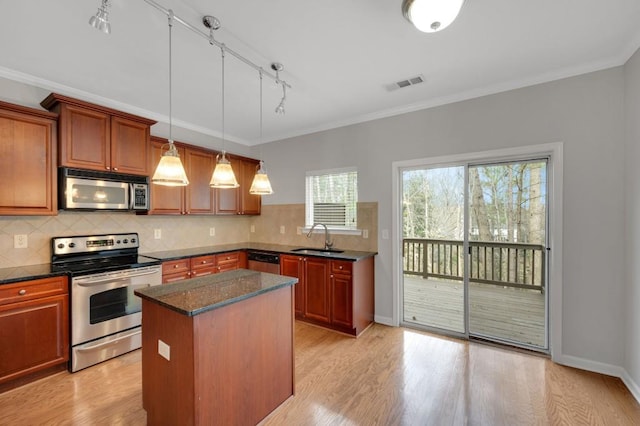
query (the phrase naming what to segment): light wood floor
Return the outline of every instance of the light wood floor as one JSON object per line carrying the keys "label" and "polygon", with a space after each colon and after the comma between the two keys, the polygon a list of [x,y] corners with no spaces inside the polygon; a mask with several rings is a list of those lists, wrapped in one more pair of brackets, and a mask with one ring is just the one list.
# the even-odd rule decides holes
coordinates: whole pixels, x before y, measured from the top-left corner
{"label": "light wood floor", "polygon": [[[469,283],[470,303],[470,333],[480,336],[486,336],[542,348],[546,347],[545,338],[545,296],[538,291],[475,283]],[[462,283],[432,279],[425,279],[415,276],[404,276],[404,322],[456,331],[464,333],[464,299]]]}
{"label": "light wood floor", "polygon": [[[603,425],[640,425],[640,406],[619,379],[556,365],[546,358],[438,336],[419,331],[375,325],[357,339],[296,322],[296,394],[263,421],[264,425]],[[0,425],[142,425],[146,424],[146,415],[141,405],[141,385],[140,350],[73,374],[64,372],[0,395]]]}

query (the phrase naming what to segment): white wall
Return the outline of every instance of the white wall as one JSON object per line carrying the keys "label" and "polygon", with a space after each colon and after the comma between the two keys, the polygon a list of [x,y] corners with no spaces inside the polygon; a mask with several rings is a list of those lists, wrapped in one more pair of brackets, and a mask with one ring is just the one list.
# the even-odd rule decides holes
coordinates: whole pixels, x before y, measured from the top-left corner
{"label": "white wall", "polygon": [[[379,231],[391,230],[392,162],[403,160],[557,142],[564,142],[564,200],[563,353],[568,356],[619,367],[623,361],[623,324],[624,210],[623,67],[608,70],[430,109],[276,142],[264,144],[261,148],[276,193],[264,200],[265,204],[301,203],[304,199],[304,177],[307,170],[357,165],[359,172],[359,200],[379,202]],[[376,318],[390,318],[393,314],[391,248],[391,241],[379,238],[376,265]]]}
{"label": "white wall", "polygon": [[635,394],[636,398],[640,398],[640,388],[636,385],[640,383],[640,214],[640,169],[639,165],[640,155],[640,50],[628,62],[625,66],[625,139],[626,179],[625,183],[626,205],[626,283],[625,301],[626,305],[624,367],[628,375],[625,381]]}

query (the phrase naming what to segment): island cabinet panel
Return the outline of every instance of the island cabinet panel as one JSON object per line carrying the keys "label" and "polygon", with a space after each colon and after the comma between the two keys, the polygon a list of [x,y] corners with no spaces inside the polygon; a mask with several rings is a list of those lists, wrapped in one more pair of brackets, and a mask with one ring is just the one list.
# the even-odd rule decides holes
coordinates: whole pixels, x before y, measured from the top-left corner
{"label": "island cabinet panel", "polygon": [[[255,425],[294,393],[293,308],[292,286],[287,286],[193,316],[184,315],[143,298],[142,372],[143,406],[147,413],[147,423],[155,425]],[[159,345],[167,348],[168,357],[160,355],[158,349]]]}
{"label": "island cabinet panel", "polygon": [[149,176],[150,136],[150,127],[155,121],[80,100],[53,93],[40,103],[44,108],[59,113],[59,165],[69,167],[102,171],[112,171],[122,173]]}
{"label": "island cabinet panel", "polygon": [[295,291],[295,315],[297,319],[356,336],[373,323],[374,311],[374,257],[369,257],[355,261],[313,257],[305,257],[289,255],[281,255],[280,274],[299,278]]}
{"label": "island cabinet panel", "polygon": [[57,115],[12,104],[0,102],[0,182],[0,215],[57,215],[57,182],[56,167]]}
{"label": "island cabinet panel", "polygon": [[65,369],[69,356],[69,315],[68,286],[66,277],[56,277],[9,284],[0,286],[0,391],[5,390],[57,371]]}

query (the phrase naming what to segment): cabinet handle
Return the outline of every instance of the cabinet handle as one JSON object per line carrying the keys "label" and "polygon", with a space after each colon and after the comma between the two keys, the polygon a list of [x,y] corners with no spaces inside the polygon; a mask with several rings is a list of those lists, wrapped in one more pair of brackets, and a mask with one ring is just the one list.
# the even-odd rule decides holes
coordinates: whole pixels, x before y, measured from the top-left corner
{"label": "cabinet handle", "polygon": [[[193,274],[191,272],[187,272],[187,276],[191,276]],[[193,275],[195,276],[196,274],[194,271]]]}
{"label": "cabinet handle", "polygon": [[343,266],[339,266],[339,269],[342,270],[343,268]]}
{"label": "cabinet handle", "polygon": [[174,264],[174,269],[180,268],[179,267],[179,266],[177,263],[175,266]]}
{"label": "cabinet handle", "polygon": [[230,257],[228,256],[227,255],[226,260],[230,260]]}
{"label": "cabinet handle", "polygon": [[20,294],[21,296],[26,294],[27,293],[26,289],[22,289],[18,292],[19,296]]}
{"label": "cabinet handle", "polygon": [[334,278],[334,275],[332,274],[331,273],[330,278]]}
{"label": "cabinet handle", "polygon": [[114,171],[118,171],[118,168],[116,167],[113,168]]}
{"label": "cabinet handle", "polygon": [[205,264],[208,262],[206,260],[202,260],[201,263],[201,264]]}
{"label": "cabinet handle", "polygon": [[110,170],[110,167],[108,166],[104,167],[107,169],[105,170]]}

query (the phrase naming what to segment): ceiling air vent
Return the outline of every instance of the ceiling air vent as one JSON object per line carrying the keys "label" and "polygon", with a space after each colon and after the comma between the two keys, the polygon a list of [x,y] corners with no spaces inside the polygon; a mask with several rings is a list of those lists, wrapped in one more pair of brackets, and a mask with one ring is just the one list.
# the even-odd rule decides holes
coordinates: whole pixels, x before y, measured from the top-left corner
{"label": "ceiling air vent", "polygon": [[425,80],[423,75],[417,75],[419,76],[412,77],[404,80],[398,81],[394,83],[387,86],[390,91],[408,87],[418,84],[423,83]]}

